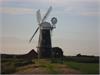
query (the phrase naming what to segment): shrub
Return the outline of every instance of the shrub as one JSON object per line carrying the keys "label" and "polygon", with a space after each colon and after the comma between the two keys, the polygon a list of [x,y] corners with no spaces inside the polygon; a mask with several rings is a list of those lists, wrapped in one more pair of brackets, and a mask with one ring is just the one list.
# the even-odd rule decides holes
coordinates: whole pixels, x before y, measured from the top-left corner
{"label": "shrub", "polygon": [[15,63],[16,67],[23,66],[34,63],[35,62],[33,62],[30,60],[24,60],[20,62],[17,62]]}
{"label": "shrub", "polygon": [[8,63],[2,63],[1,66],[1,73],[4,74],[10,74],[15,72],[16,71],[16,67],[15,67],[14,63],[6,62]]}

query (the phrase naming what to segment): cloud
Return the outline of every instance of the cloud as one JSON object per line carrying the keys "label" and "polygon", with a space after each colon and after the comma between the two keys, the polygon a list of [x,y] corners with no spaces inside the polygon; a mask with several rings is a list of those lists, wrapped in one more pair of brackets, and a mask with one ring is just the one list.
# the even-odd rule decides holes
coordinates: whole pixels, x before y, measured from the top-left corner
{"label": "cloud", "polygon": [[0,2],[37,2],[41,3],[39,2],[44,3],[49,3],[47,2],[58,4],[64,4],[68,2],[99,2],[99,0],[0,0]]}
{"label": "cloud", "polygon": [[[99,12],[97,12],[95,11],[96,7],[99,8],[97,6],[95,7],[96,4],[100,2],[100,0],[0,0],[0,2],[13,2],[11,1],[16,2],[21,2],[28,3],[32,3],[34,7],[34,4],[40,4],[40,3],[46,5],[47,3],[47,6],[49,2],[50,5],[54,5],[56,9],[55,10],[56,13],[61,14],[67,14],[65,13],[69,14],[73,14],[73,12],[76,12],[74,14],[77,14],[83,16],[96,16],[100,15]],[[0,9],[0,13],[13,14],[34,14],[33,11],[34,10],[30,8],[26,8],[22,7],[23,8],[17,7],[1,7]],[[94,11],[91,12],[91,10],[95,10]],[[38,6],[40,5],[36,5]],[[41,10],[41,7],[40,8]]]}
{"label": "cloud", "polygon": [[13,7],[15,8],[11,7],[3,7],[1,8],[0,9],[0,13],[10,14],[14,14],[12,15],[17,14],[34,14],[33,11],[33,9],[29,8],[19,8],[15,7],[17,8]]}
{"label": "cloud", "polygon": [[92,12],[86,11],[88,12],[81,12],[80,15],[83,16],[100,16],[100,12]]}

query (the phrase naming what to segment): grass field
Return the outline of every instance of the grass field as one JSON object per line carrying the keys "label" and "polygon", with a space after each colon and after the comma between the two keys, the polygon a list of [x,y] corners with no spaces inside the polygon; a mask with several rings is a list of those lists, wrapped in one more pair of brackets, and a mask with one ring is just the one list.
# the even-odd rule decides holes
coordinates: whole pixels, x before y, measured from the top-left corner
{"label": "grass field", "polygon": [[[51,63],[47,64],[46,63],[47,67],[50,67],[48,68],[52,70],[51,73],[53,71],[56,66],[58,66],[57,63],[59,63],[64,64],[69,67],[79,71],[83,74],[99,74],[99,63],[81,63],[73,61],[63,61],[63,63],[62,63],[58,60],[56,63],[56,64]],[[44,65],[43,63],[42,65]],[[57,72],[56,71],[56,73],[57,73]]]}
{"label": "grass field", "polygon": [[74,69],[78,70],[83,74],[98,74],[99,72],[99,64],[97,63],[81,63],[75,62],[71,61],[73,62],[63,62],[66,64],[70,67]]}
{"label": "grass field", "polygon": [[[40,69],[41,71],[43,70],[45,71],[39,73],[55,74],[64,74],[68,73],[72,74],[74,73],[78,74],[76,73],[85,74],[99,74],[99,63],[81,63],[73,61],[69,61],[65,60],[63,62],[59,60],[55,60],[54,58],[55,61],[53,62],[49,59],[42,59],[38,61],[37,58],[35,61],[34,59],[31,63],[30,61],[28,62],[29,61],[17,60],[18,61],[14,60],[9,60],[5,61],[7,60],[2,61],[1,66],[1,72],[4,74],[9,74],[7,73],[13,74],[18,73],[19,70],[22,74],[23,70],[24,72],[30,74],[30,71],[32,71],[38,69],[37,72],[37,74]],[[36,72],[31,72],[31,73],[35,73]],[[28,66],[29,65],[31,66]]]}

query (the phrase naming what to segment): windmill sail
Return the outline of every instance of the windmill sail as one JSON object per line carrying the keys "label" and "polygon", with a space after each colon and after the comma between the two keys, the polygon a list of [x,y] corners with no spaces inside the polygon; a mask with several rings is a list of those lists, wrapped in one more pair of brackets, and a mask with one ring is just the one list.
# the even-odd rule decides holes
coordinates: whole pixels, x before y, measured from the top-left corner
{"label": "windmill sail", "polygon": [[52,9],[52,7],[50,6],[47,12],[43,18],[42,21],[43,23],[45,21]]}
{"label": "windmill sail", "polygon": [[41,17],[40,10],[38,10],[36,14],[38,24],[42,23],[41,22]]}
{"label": "windmill sail", "polygon": [[31,38],[30,39],[29,41],[30,43],[37,32],[39,28],[40,27],[38,27]]}

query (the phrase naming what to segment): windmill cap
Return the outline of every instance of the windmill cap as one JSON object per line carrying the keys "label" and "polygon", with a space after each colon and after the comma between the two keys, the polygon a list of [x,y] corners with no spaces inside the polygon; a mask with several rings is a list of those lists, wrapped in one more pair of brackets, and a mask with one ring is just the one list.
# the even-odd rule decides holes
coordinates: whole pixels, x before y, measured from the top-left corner
{"label": "windmill cap", "polygon": [[51,29],[51,24],[47,22],[42,22],[44,23],[41,23],[40,27],[41,25],[41,29]]}

